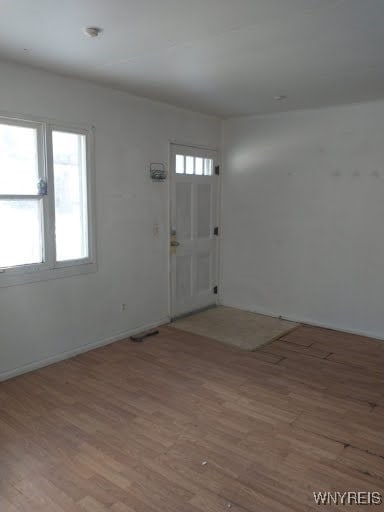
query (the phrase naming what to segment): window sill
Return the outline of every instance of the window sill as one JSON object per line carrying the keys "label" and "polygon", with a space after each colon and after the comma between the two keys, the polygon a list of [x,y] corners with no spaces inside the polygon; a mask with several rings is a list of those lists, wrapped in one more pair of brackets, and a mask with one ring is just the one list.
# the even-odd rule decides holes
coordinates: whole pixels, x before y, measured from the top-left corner
{"label": "window sill", "polygon": [[97,270],[97,263],[83,263],[81,264],[76,264],[58,268],[29,270],[29,271],[15,273],[9,272],[0,273],[0,288],[26,284],[43,281],[68,277],[85,274],[95,273]]}

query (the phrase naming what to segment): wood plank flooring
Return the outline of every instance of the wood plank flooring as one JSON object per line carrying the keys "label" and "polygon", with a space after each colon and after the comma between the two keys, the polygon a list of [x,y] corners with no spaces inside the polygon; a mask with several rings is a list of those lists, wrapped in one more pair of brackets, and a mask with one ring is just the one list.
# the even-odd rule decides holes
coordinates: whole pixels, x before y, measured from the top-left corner
{"label": "wood plank flooring", "polygon": [[[139,344],[119,342],[0,384],[0,512],[215,512],[227,510],[239,512],[308,512],[320,509],[313,499],[312,491],[384,491],[384,342],[310,327],[302,327],[252,353],[225,346],[210,339],[164,327],[158,336]],[[323,510],[334,510],[338,507],[321,506]],[[383,504],[372,508],[383,511]]]}

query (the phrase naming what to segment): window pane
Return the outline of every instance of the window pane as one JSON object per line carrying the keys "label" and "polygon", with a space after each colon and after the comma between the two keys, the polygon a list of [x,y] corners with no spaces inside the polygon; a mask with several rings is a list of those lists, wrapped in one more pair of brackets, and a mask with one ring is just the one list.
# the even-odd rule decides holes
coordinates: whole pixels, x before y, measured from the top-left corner
{"label": "window pane", "polygon": [[54,131],[52,135],[53,139],[53,150],[55,197],[56,245],[56,261],[65,261],[85,258],[89,256],[88,235],[87,194],[86,171],[86,135]]}
{"label": "window pane", "polygon": [[37,184],[39,179],[38,172],[37,131],[35,128],[17,126],[0,123],[0,194],[37,194]]}
{"label": "window pane", "polygon": [[186,174],[190,174],[188,175],[194,174],[194,157],[190,156],[187,156],[186,159]]}
{"label": "window pane", "polygon": [[198,175],[203,175],[203,159],[199,157],[196,157],[195,162],[195,174]]}
{"label": "window pane", "polygon": [[0,267],[9,267],[28,264],[42,263],[43,259],[42,228],[41,200],[37,199],[35,200],[0,200]]}
{"label": "window pane", "polygon": [[184,174],[184,155],[176,155],[176,173],[180,174]]}
{"label": "window pane", "polygon": [[211,159],[205,159],[204,162],[204,175],[209,176],[213,175],[212,174],[213,166],[213,160]]}

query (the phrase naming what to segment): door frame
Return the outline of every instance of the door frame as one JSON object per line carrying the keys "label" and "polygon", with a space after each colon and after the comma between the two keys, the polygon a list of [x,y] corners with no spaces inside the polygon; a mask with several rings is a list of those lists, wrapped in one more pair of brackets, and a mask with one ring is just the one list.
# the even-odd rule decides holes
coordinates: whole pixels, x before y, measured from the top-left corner
{"label": "door frame", "polygon": [[173,186],[173,182],[175,178],[173,171],[174,165],[172,161],[172,146],[190,147],[192,149],[206,150],[216,152],[217,156],[217,160],[216,165],[220,165],[220,172],[217,178],[216,216],[219,229],[219,235],[217,240],[216,263],[216,280],[218,288],[218,293],[216,299],[216,305],[220,303],[221,289],[221,279],[222,273],[221,269],[222,229],[222,174],[221,157],[219,149],[216,147],[198,144],[194,144],[177,140],[169,140],[168,147],[168,174],[169,178],[168,183],[168,212],[167,227],[168,231],[167,236],[168,264],[168,304],[169,318],[171,322],[178,317],[173,316],[172,291],[172,287],[173,281],[171,260],[172,256],[170,249],[171,236],[172,210],[174,198],[172,194]]}

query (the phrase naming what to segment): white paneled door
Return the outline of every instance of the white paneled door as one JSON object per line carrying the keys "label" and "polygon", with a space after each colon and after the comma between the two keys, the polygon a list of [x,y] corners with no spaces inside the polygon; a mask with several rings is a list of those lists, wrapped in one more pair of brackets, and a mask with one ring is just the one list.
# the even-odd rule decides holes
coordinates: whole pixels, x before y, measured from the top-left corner
{"label": "white paneled door", "polygon": [[217,260],[219,227],[217,223],[218,219],[218,174],[216,174],[217,156],[215,151],[171,144],[171,235],[170,239],[171,267],[171,313],[173,318],[215,304],[217,296],[217,280],[218,264]]}

